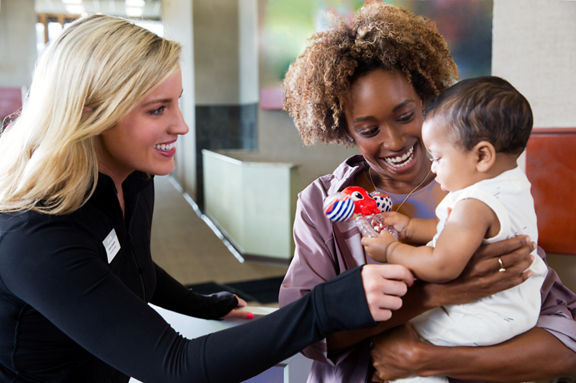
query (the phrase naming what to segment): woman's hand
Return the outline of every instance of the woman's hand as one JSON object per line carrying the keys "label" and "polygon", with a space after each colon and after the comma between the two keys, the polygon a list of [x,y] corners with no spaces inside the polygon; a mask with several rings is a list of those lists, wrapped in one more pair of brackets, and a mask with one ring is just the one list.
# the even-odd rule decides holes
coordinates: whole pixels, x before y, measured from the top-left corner
{"label": "woman's hand", "polygon": [[221,318],[222,319],[252,319],[254,318],[254,314],[248,311],[243,310],[241,309],[247,306],[247,305],[246,301],[236,295],[234,296],[238,299],[238,304],[235,309],[231,310],[228,314]]}
{"label": "woman's hand", "polygon": [[544,329],[536,327],[503,343],[490,346],[474,347],[445,347],[432,345],[419,340],[417,333],[409,324],[374,337],[371,353],[376,371],[372,381],[382,381],[382,379],[397,379],[412,376],[425,376],[440,375],[468,381],[499,382],[541,381],[564,376],[573,376],[576,372],[576,354],[553,335]]}
{"label": "woman's hand", "polygon": [[[528,268],[532,262],[533,257],[530,253],[534,250],[534,245],[527,236],[519,236],[510,239],[490,244],[483,245],[477,250],[461,275],[454,281],[443,284],[428,283],[423,286],[426,298],[425,304],[428,308],[437,307],[447,304],[459,304],[468,303],[495,293],[515,286],[526,280],[530,275]],[[503,268],[503,272],[498,271]]]}
{"label": "woman's hand", "polygon": [[412,275],[408,269],[400,265],[365,265],[362,269],[362,280],[367,302],[372,316],[375,321],[387,321],[392,315],[392,311],[399,309],[402,305],[402,301],[401,297],[406,294],[408,286],[412,286],[414,279]]}
{"label": "woman's hand", "polygon": [[385,380],[404,378],[415,375],[417,372],[411,367],[421,365],[418,359],[420,347],[425,344],[419,340],[418,335],[409,323],[373,338],[373,346],[371,350],[371,354],[375,371],[373,381],[378,382]]}

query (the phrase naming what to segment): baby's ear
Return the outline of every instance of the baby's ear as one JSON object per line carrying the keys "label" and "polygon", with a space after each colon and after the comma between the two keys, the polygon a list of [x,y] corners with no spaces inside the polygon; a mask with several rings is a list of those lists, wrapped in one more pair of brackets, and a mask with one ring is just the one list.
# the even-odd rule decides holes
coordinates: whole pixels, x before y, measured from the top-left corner
{"label": "baby's ear", "polygon": [[496,151],[494,147],[490,142],[486,141],[482,141],[477,143],[472,150],[476,153],[476,167],[477,171],[482,172],[486,172],[491,169],[494,164],[496,160]]}

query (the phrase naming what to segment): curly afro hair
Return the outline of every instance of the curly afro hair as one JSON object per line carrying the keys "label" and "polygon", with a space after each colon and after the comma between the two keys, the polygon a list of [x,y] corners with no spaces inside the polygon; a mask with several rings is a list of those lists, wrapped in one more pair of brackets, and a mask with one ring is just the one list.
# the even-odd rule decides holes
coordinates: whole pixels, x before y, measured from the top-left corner
{"label": "curly afro hair", "polygon": [[404,73],[421,99],[425,101],[451,85],[458,79],[458,71],[448,49],[446,41],[438,32],[433,22],[428,19],[397,7],[379,2],[373,2],[364,6],[358,11],[350,26],[342,22],[330,30],[314,34],[310,39],[311,43],[290,67],[284,80],[284,110],[288,111],[300,133],[304,143],[311,146],[316,140],[327,143],[348,143],[346,123],[344,116],[344,101],[354,80],[363,74],[375,69],[398,70]]}

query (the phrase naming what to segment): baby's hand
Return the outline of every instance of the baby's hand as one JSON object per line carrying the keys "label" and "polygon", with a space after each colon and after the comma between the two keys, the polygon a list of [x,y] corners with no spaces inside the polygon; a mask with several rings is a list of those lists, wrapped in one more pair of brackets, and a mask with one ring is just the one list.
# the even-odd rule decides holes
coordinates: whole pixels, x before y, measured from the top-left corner
{"label": "baby's hand", "polygon": [[387,262],[387,257],[386,257],[388,246],[392,243],[396,241],[392,234],[386,230],[384,230],[376,237],[363,237],[361,242],[364,247],[366,254],[376,261],[384,263]]}
{"label": "baby's hand", "polygon": [[396,212],[385,212],[387,213],[382,213],[383,217],[383,224],[388,226],[392,226],[398,233],[399,239],[402,239],[406,237],[406,229],[408,228],[410,221],[410,217],[400,213]]}

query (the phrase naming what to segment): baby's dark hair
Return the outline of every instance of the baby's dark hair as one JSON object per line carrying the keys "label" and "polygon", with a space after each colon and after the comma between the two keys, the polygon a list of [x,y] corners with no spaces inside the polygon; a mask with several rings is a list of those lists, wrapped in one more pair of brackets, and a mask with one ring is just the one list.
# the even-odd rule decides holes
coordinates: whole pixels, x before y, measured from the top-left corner
{"label": "baby's dark hair", "polygon": [[428,103],[424,111],[426,118],[443,118],[456,138],[457,142],[467,150],[471,150],[478,142],[487,141],[493,144],[497,152],[515,154],[520,155],[525,148],[533,126],[533,114],[529,103],[526,98],[507,81],[494,75],[463,80],[449,88]]}
{"label": "baby's dark hair", "polygon": [[351,24],[342,23],[324,32],[317,33],[311,37],[311,43],[297,60],[290,66],[284,81],[284,109],[289,112],[305,144],[311,144],[318,140],[327,143],[348,143],[348,137],[344,115],[344,104],[353,82],[361,76],[373,70],[379,69],[402,72],[424,102],[454,83],[458,78],[457,68],[449,52],[447,43],[430,20],[389,4],[375,1],[362,7],[356,14]]}

